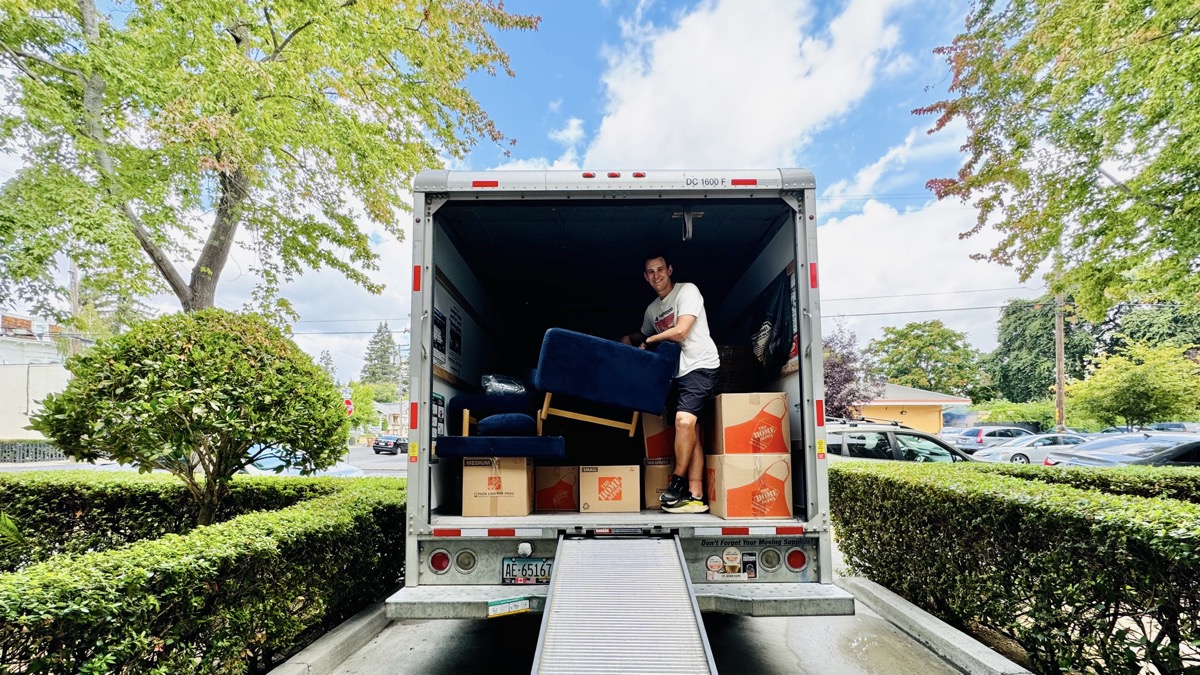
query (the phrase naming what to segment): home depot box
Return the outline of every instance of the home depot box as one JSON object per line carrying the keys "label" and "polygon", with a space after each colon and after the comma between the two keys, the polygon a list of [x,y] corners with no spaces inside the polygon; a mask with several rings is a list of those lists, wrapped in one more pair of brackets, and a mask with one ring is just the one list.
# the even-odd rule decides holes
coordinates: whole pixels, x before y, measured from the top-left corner
{"label": "home depot box", "polygon": [[665,491],[676,464],[673,459],[648,459],[643,462],[643,488],[645,508],[656,509],[661,505],[660,496]]}
{"label": "home depot box", "polygon": [[619,466],[580,466],[580,512],[639,512],[641,508],[641,496],[640,469],[639,465],[623,465]]}
{"label": "home depot box", "polygon": [[788,405],[786,392],[723,394],[716,396],[711,449],[707,453],[719,455],[761,453],[768,454],[788,453],[790,449],[790,428],[788,422]]}
{"label": "home depot box", "polygon": [[463,463],[463,481],[462,514],[466,516],[523,516],[532,513],[534,493],[534,468],[528,458],[464,458]]}
{"label": "home depot box", "polygon": [[790,518],[792,513],[791,460],[790,454],[751,454],[731,455],[706,455],[706,488],[711,513],[724,518]]}
{"label": "home depot box", "polygon": [[646,460],[653,460],[674,459],[674,452],[675,429],[673,424],[667,424],[662,417],[643,413],[642,422]]}
{"label": "home depot box", "polygon": [[536,488],[535,509],[539,511],[579,511],[579,466],[545,466],[535,468],[535,484]]}

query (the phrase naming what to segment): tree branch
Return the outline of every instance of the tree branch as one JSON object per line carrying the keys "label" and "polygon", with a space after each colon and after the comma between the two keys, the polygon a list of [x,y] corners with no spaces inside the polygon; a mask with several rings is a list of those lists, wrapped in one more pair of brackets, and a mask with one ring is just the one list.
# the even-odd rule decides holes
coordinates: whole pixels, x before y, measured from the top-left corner
{"label": "tree branch", "polygon": [[16,56],[40,63],[64,73],[83,79],[84,75],[82,71],[64,66],[39,55],[21,50],[10,50],[6,48],[6,51],[9,51]]}
{"label": "tree branch", "polygon": [[276,51],[279,49],[278,36],[271,21],[269,9],[268,7],[264,7],[263,11],[266,22],[271,38],[273,47]]}
{"label": "tree branch", "polygon": [[310,19],[286,36],[282,42],[278,44],[272,53],[263,60],[265,62],[273,61],[278,59],[290,41],[298,34],[306,28],[313,24],[315,21]]}

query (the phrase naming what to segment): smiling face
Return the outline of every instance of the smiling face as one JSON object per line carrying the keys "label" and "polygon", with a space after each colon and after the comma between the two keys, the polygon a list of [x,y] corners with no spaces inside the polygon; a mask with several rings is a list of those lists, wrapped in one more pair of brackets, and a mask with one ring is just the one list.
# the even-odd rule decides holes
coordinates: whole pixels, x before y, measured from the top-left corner
{"label": "smiling face", "polygon": [[672,267],[661,257],[649,259],[645,262],[644,274],[647,281],[657,294],[661,298],[665,297],[672,289],[671,275],[673,271]]}

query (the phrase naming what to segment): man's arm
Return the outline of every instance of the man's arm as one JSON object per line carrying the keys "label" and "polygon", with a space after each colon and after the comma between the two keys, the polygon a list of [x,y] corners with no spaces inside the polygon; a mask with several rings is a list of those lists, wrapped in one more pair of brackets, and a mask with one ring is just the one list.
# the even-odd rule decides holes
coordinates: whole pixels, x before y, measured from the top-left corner
{"label": "man's arm", "polygon": [[634,346],[640,346],[648,340],[645,335],[639,331],[622,336],[620,341],[624,344]]}
{"label": "man's arm", "polygon": [[685,340],[696,321],[696,317],[692,315],[683,315],[677,318],[675,326],[662,332],[645,338],[645,343],[650,344],[667,340],[681,342]]}

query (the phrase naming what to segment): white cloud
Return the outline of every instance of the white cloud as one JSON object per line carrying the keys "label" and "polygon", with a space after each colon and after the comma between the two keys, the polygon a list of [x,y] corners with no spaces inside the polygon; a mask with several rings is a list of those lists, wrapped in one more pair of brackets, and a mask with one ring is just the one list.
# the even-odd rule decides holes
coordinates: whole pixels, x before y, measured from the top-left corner
{"label": "white cloud", "polygon": [[548,107],[549,111],[553,113],[557,113],[561,108],[563,101],[561,98],[549,102]]}
{"label": "white cloud", "polygon": [[[970,255],[988,250],[999,238],[991,229],[968,239],[959,239],[958,234],[972,228],[977,212],[956,202],[936,202],[920,209],[903,212],[871,199],[860,214],[833,220],[818,228],[818,237],[824,334],[832,333],[840,316],[859,337],[860,346],[881,335],[882,327],[939,319],[950,328],[966,333],[973,346],[986,352],[995,348],[997,308],[1011,298],[1031,298],[1043,294],[1040,274],[1022,285],[1015,270],[993,263],[971,260]],[[968,311],[925,311],[976,308]]]}
{"label": "white cloud", "polygon": [[643,20],[640,12],[622,24],[624,43],[607,51],[608,68],[602,79],[609,99],[605,116],[585,156],[585,164],[599,166],[633,165],[660,168],[796,166],[797,155],[814,133],[851,109],[869,92],[885,59],[899,42],[899,29],[889,21],[889,14],[907,0],[851,0],[824,30],[815,26],[811,4],[762,0],[708,0],[670,26],[662,29]]}
{"label": "white cloud", "polygon": [[571,117],[561,129],[551,131],[548,135],[549,138],[565,146],[573,146],[580,142],[584,137],[583,124],[583,120],[577,117]]}
{"label": "white cloud", "polygon": [[884,66],[882,73],[885,77],[894,77],[905,74],[913,70],[915,63],[914,59],[906,53],[900,53]]}

